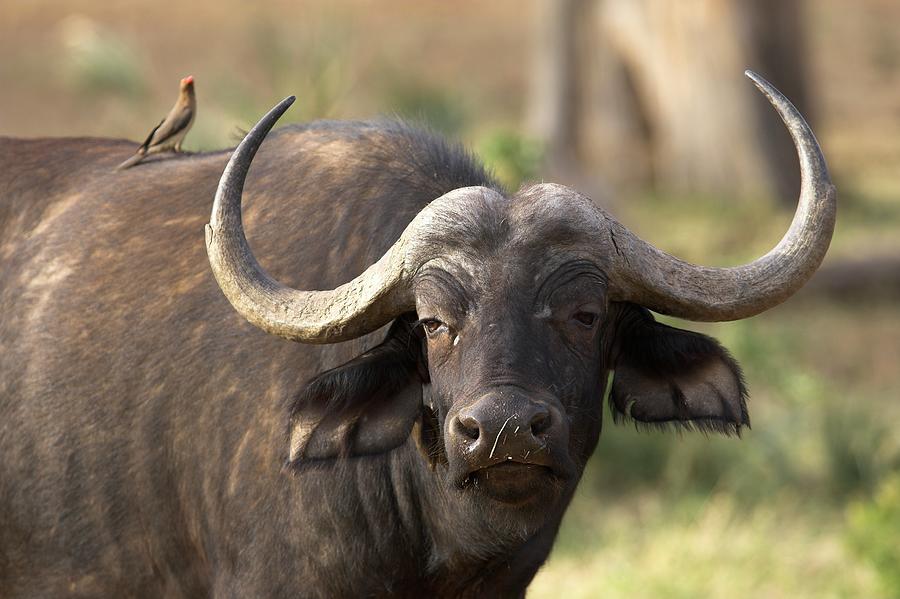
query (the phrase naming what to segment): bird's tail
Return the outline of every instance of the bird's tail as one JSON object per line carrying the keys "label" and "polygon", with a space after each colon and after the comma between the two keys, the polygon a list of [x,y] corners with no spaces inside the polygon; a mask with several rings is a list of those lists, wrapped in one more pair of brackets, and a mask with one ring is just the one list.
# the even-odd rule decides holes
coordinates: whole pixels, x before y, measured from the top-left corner
{"label": "bird's tail", "polygon": [[115,170],[123,170],[135,165],[142,161],[147,155],[143,152],[139,151],[131,157],[117,166]]}

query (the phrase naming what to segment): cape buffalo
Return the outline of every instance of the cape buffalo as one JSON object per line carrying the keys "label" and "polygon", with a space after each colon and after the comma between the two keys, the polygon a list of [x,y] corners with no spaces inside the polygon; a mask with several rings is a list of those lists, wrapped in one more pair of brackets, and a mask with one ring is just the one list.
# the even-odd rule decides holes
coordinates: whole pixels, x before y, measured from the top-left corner
{"label": "cape buffalo", "polygon": [[[784,120],[798,150],[803,181],[797,212],[788,232],[770,253],[742,267],[709,269],[682,262],[642,241],[585,197],[562,185],[540,184],[505,193],[466,151],[398,122],[323,122],[284,128],[270,136],[251,168],[254,155],[291,98],[264,117],[233,153],[217,152],[147,162],[128,171],[113,170],[134,148],[129,142],[103,139],[0,139],[0,597],[520,597],[548,554],[567,504],[600,434],[603,392],[614,369],[610,406],[617,417],[735,434],[749,423],[740,368],[715,339],[656,323],[650,310],[694,320],[723,321],[756,315],[786,299],[808,279],[824,256],[833,231],[836,199],[817,141],[795,108],[768,83],[750,74]],[[203,225],[215,194],[204,247]],[[253,248],[243,233],[242,204]]]}

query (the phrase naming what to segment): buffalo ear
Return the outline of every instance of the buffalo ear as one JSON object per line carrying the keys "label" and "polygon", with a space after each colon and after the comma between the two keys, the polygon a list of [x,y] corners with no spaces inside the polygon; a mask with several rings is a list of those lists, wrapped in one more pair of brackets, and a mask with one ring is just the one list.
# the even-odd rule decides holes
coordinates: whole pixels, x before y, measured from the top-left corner
{"label": "buffalo ear", "polygon": [[289,463],[295,466],[320,460],[376,454],[386,452],[403,444],[409,436],[414,424],[419,420],[422,407],[422,382],[419,375],[420,341],[414,334],[409,317],[395,320],[384,342],[343,365],[317,375],[294,397],[289,424]]}
{"label": "buffalo ear", "polygon": [[671,424],[694,429],[739,435],[742,427],[750,425],[746,404],[747,394],[740,366],[715,339],[698,333],[679,329],[656,322],[650,312],[640,306],[621,304],[613,358],[614,378],[609,401],[615,421],[630,419],[643,423],[665,426]]}

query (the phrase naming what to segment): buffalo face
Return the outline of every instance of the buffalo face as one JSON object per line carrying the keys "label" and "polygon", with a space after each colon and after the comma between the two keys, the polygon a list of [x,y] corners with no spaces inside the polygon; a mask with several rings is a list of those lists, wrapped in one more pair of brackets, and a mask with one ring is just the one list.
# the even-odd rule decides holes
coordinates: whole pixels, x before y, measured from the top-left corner
{"label": "buffalo face", "polygon": [[210,264],[221,289],[238,312],[267,332],[302,343],[330,343],[358,338],[393,322],[384,342],[348,363],[315,378],[296,399],[290,420],[290,463],[298,467],[318,460],[385,452],[414,439],[441,482],[441,492],[489,515],[507,513],[513,528],[540,526],[547,507],[567,499],[600,432],[601,402],[609,370],[616,371],[609,399],[614,416],[653,425],[675,424],[733,434],[749,423],[739,367],[713,339],[655,322],[648,309],[691,320],[720,321],[750,317],[780,303],[802,286],[822,261],[833,231],[837,201],[821,151],[808,125],[786,98],[760,77],[747,72],[784,120],[798,150],[802,183],[798,208],[789,230],[773,250],[746,265],[713,269],[685,263],[643,241],[579,193],[560,185],[535,185],[509,197],[486,187],[463,187],[444,194],[423,208],[381,258],[353,280],[332,290],[308,291],[283,286],[260,268],[245,238],[241,222],[241,198],[245,175],[261,142],[293,99],[284,100],[256,125],[234,152],[219,184],[206,237]]}
{"label": "buffalo face", "polygon": [[[565,251],[555,253],[552,245],[539,246],[515,234],[519,226],[513,210],[504,218],[484,219],[498,224],[493,230],[480,232],[495,245],[478,250],[476,255],[457,254],[425,266],[416,277],[416,303],[426,349],[430,383],[427,390],[426,407],[434,413],[449,483],[462,490],[484,495],[507,505],[547,499],[566,485],[583,464],[599,430],[599,401],[602,395],[605,372],[601,350],[601,325],[607,310],[605,276],[596,263]],[[517,201],[496,197],[496,204],[508,209]]]}
{"label": "buffalo face", "polygon": [[675,423],[734,433],[748,422],[739,368],[715,340],[655,323],[647,311],[629,303],[610,301],[608,291],[609,256],[588,249],[591,232],[578,216],[590,203],[571,189],[556,185],[537,185],[509,198],[486,188],[472,188],[456,200],[454,213],[445,213],[439,236],[443,253],[421,264],[412,283],[416,310],[396,319],[383,343],[354,360],[313,380],[296,400],[292,422],[292,463],[301,466],[317,460],[387,451],[405,443],[411,435],[449,494],[484,508],[485,500],[496,510],[513,509],[517,526],[542,524],[541,514],[569,497],[600,434],[603,396],[610,369],[621,370],[611,400],[616,414],[649,423]]}

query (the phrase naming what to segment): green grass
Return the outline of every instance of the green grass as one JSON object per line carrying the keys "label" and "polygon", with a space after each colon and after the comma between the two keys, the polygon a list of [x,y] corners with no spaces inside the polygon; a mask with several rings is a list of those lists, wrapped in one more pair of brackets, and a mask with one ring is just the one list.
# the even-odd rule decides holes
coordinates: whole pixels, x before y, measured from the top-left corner
{"label": "green grass", "polygon": [[849,526],[848,535],[849,544],[856,556],[870,564],[877,573],[882,590],[888,595],[895,597],[900,596],[900,473],[895,473],[882,483],[876,495],[871,500],[859,501],[851,505],[848,511]]}
{"label": "green grass", "polygon": [[[528,598],[582,598],[629,599],[749,597],[771,599],[884,597],[871,570],[856,561],[843,543],[842,522],[831,513],[800,502],[788,503],[774,496],[771,501],[780,501],[780,510],[761,505],[749,510],[726,493],[685,497],[656,492],[600,503],[580,495],[566,517],[558,547],[529,590]],[[579,539],[577,548],[569,541]]]}

